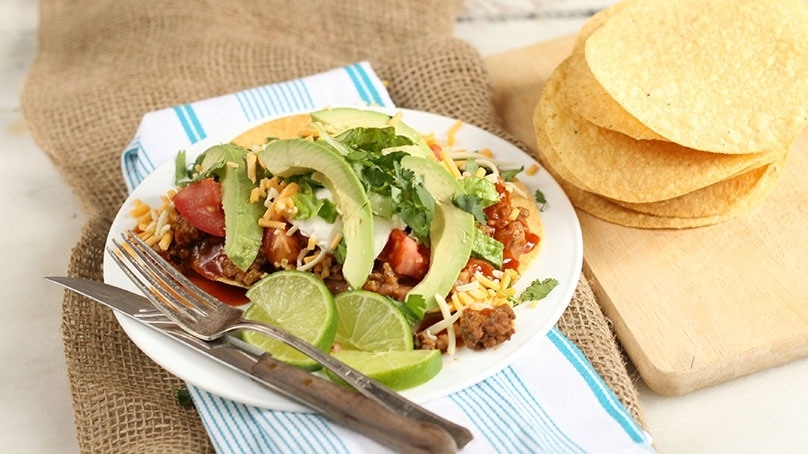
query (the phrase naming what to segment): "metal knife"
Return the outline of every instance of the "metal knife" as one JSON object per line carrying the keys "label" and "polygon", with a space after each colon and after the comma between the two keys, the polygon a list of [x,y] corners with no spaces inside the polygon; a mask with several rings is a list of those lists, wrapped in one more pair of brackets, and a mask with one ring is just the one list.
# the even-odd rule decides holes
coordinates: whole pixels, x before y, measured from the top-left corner
{"label": "metal knife", "polygon": [[277,392],[282,394],[318,412],[328,419],[364,435],[392,449],[403,452],[426,453],[440,453],[455,452],[471,439],[457,441],[445,430],[435,425],[408,418],[350,389],[275,359],[268,353],[232,336],[226,336],[220,340],[207,342],[194,338],[173,324],[157,326],[138,316],[155,308],[145,297],[111,285],[96,281],[72,277],[46,277],[45,279],[92,299],[177,341]]}

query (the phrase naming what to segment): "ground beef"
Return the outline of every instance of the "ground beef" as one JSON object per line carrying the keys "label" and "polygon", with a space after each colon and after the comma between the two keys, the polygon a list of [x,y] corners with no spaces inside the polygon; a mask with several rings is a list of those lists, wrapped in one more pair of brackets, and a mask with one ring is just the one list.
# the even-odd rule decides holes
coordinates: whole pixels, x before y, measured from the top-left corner
{"label": "ground beef", "polygon": [[378,267],[369,275],[368,279],[362,289],[385,295],[399,301],[403,301],[408,293],[412,288],[412,284],[406,283],[407,278],[396,273],[386,261]]}
{"label": "ground beef", "polygon": [[469,349],[476,350],[481,350],[489,348],[509,340],[515,331],[514,324],[515,315],[513,310],[507,303],[494,307],[490,307],[479,310],[469,308],[465,309],[459,319],[458,336]]}
{"label": "ground beef", "polygon": [[[483,309],[466,308],[454,324],[457,346],[464,345],[473,350],[482,350],[491,348],[510,339],[515,331],[514,325],[515,313],[509,305],[504,304],[494,307],[487,307]],[[426,329],[441,318],[432,316],[430,320],[425,320],[421,327],[414,337],[415,348],[424,350],[437,349],[445,352],[448,347],[448,332],[444,330],[436,334],[427,334]]]}
{"label": "ground beef", "polygon": [[[388,263],[377,263],[363,286],[364,290],[370,291],[387,296],[399,301],[403,301],[408,293],[412,288],[413,284],[410,279],[395,272]],[[350,290],[349,287],[343,276],[342,272],[341,265],[334,265],[329,272],[328,277],[324,278],[324,282],[331,292],[335,294]]]}
{"label": "ground beef", "polygon": [[224,251],[224,238],[214,236],[201,231],[181,217],[173,227],[174,231],[174,240],[167,251],[163,252],[163,256],[184,273],[192,271],[212,280],[218,280],[222,278],[243,287],[249,287],[265,274],[266,259],[260,252],[254,262],[246,271],[239,268],[227,257]]}
{"label": "ground beef", "polygon": [[448,348],[448,334],[445,330],[435,335],[427,334],[427,331],[421,331],[415,334],[414,339],[414,348],[422,350],[439,350],[442,352],[446,352]]}
{"label": "ground beef", "polygon": [[520,257],[527,242],[526,237],[528,230],[524,216],[520,216],[516,220],[506,223],[501,223],[497,226],[493,237],[504,245],[505,250],[509,253],[511,257],[517,258]]}

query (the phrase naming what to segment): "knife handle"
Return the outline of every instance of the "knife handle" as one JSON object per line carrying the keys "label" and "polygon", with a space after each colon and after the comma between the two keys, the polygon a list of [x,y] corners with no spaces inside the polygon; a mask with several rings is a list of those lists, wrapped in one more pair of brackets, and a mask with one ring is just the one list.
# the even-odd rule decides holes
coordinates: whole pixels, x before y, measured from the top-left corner
{"label": "knife handle", "polygon": [[393,450],[409,453],[453,453],[458,451],[456,443],[450,434],[437,426],[405,417],[392,411],[380,404],[350,389],[277,360],[268,354],[263,354],[249,372],[257,378],[307,406],[316,410],[329,420],[362,434]]}

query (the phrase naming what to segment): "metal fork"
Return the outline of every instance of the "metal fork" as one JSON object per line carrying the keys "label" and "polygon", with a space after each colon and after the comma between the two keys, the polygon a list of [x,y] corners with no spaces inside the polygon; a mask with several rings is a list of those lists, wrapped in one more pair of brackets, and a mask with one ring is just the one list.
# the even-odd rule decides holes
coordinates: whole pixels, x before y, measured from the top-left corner
{"label": "metal fork", "polygon": [[262,333],[287,344],[310,357],[335,374],[363,395],[406,417],[435,425],[447,431],[460,449],[474,438],[469,430],[443,418],[415,404],[389,388],[373,380],[307,342],[277,327],[245,319],[241,310],[223,303],[198,287],[132,232],[122,233],[123,242],[112,241],[114,247],[107,248],[112,258],[132,281],[157,308],[186,332],[200,339],[208,341],[217,339],[232,331],[251,330]]}

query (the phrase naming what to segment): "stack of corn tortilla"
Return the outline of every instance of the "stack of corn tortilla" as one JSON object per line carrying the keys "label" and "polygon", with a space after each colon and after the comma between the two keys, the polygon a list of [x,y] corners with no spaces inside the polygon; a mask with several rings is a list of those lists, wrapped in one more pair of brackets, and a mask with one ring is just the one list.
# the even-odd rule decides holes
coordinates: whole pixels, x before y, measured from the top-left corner
{"label": "stack of corn tortilla", "polygon": [[747,212],[763,201],[777,182],[795,138],[808,124],[808,6],[801,0],[625,0],[593,16],[581,29],[571,55],[554,70],[545,85],[534,118],[540,161],[558,180],[578,208],[612,223],[639,228],[689,228],[719,223]]}

